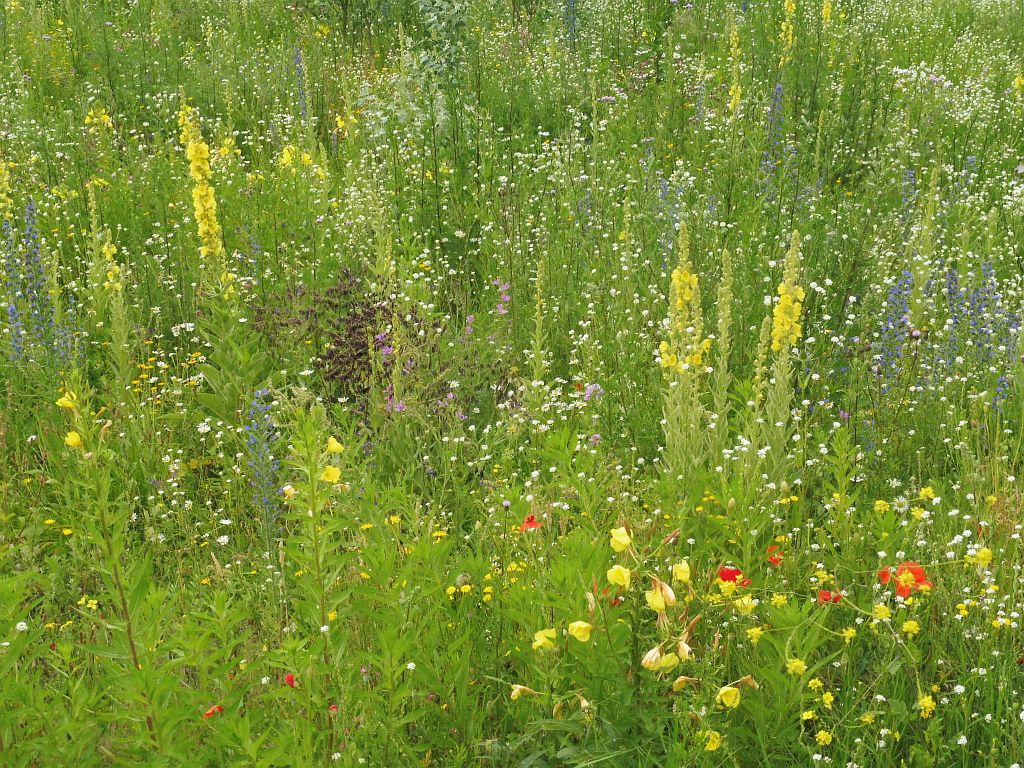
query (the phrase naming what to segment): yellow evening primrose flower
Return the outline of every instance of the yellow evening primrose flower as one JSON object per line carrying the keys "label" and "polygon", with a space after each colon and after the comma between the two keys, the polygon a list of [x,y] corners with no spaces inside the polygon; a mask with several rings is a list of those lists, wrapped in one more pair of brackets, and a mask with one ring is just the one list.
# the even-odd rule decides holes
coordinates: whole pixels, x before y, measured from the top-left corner
{"label": "yellow evening primrose flower", "polygon": [[645,596],[647,604],[651,609],[659,613],[664,613],[666,606],[664,598],[658,590],[645,591]]}
{"label": "yellow evening primrose flower", "polygon": [[621,527],[610,530],[610,544],[613,550],[620,553],[628,549],[631,544],[631,538],[625,527]]}
{"label": "yellow evening primrose flower", "polygon": [[672,566],[672,576],[674,581],[685,584],[689,583],[691,575],[690,567],[687,560],[684,560]]}
{"label": "yellow evening primrose flower", "polygon": [[722,737],[719,732],[712,730],[705,733],[705,751],[713,752],[720,748],[722,741]]}
{"label": "yellow evening primrose flower", "polygon": [[660,646],[655,646],[645,654],[641,661],[641,666],[651,671],[655,671],[658,669],[662,659],[662,652]]}
{"label": "yellow evening primrose flower", "polygon": [[513,684],[510,696],[511,700],[515,701],[526,695],[537,695],[536,691],[526,686],[517,684]]}
{"label": "yellow evening primrose flower", "polygon": [[326,449],[328,453],[335,454],[343,453],[343,446],[335,437],[331,436],[328,440]]}
{"label": "yellow evening primrose flower", "polygon": [[336,483],[340,478],[341,472],[339,468],[329,464],[323,471],[320,477],[321,480],[328,483]]}
{"label": "yellow evening primrose flower", "polygon": [[722,686],[716,694],[716,703],[722,707],[735,709],[739,706],[741,699],[740,691],[737,687],[731,686]]}
{"label": "yellow evening primrose flower", "polygon": [[583,621],[573,621],[568,626],[568,633],[579,642],[586,643],[590,642],[593,626],[587,622]]}
{"label": "yellow evening primrose flower", "polygon": [[631,573],[630,569],[620,565],[613,565],[607,572],[606,576],[609,583],[620,586],[624,589],[629,589],[631,578]]}
{"label": "yellow evening primrose flower", "polygon": [[552,628],[538,630],[534,635],[532,646],[534,650],[549,650],[555,647],[556,630]]}
{"label": "yellow evening primrose flower", "polygon": [[659,672],[666,672],[675,668],[680,663],[680,659],[675,652],[669,652],[669,653],[662,655],[657,668]]}
{"label": "yellow evening primrose flower", "polygon": [[83,443],[82,436],[76,431],[69,431],[65,437],[64,442],[65,445],[71,448],[77,448],[79,449],[83,447]]}
{"label": "yellow evening primrose flower", "polygon": [[77,406],[77,396],[72,390],[66,390],[64,394],[54,403],[59,407],[70,410],[76,410]]}
{"label": "yellow evening primrose flower", "polygon": [[807,668],[806,664],[803,660],[796,658],[787,659],[786,666],[786,670],[789,674],[796,675],[803,675]]}

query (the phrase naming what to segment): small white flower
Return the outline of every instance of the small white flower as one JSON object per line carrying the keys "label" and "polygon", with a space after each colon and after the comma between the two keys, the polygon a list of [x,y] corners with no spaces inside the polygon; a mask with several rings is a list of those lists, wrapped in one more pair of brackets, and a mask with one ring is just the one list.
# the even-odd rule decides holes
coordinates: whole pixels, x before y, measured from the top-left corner
{"label": "small white flower", "polygon": [[16,623],[15,629],[19,632],[24,632],[28,630],[28,624],[23,621]]}
{"label": "small white flower", "polygon": [[407,669],[411,671],[416,669],[416,665],[414,662],[409,662],[407,665]]}
{"label": "small white flower", "polygon": [[226,545],[229,541],[229,536],[225,535],[220,535],[216,540],[218,544],[222,545]]}

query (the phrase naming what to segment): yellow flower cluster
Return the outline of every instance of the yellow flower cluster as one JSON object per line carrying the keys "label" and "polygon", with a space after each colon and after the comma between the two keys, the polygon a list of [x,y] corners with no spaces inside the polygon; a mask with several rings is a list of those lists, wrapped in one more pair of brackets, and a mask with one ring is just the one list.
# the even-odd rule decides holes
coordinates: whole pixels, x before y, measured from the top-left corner
{"label": "yellow flower cluster", "polygon": [[779,39],[782,47],[782,51],[780,55],[779,66],[782,67],[792,60],[792,54],[795,42],[794,21],[796,10],[795,0],[785,0],[784,8],[785,10],[785,16],[780,29]]}
{"label": "yellow flower cluster", "polygon": [[683,374],[692,368],[700,367],[703,363],[703,356],[709,350],[711,343],[710,339],[702,339],[702,328],[699,283],[699,276],[690,271],[688,258],[684,254],[680,266],[673,270],[670,291],[670,340],[663,340],[659,346],[660,366],[668,371]]}
{"label": "yellow flower cluster", "polygon": [[0,221],[7,219],[11,214],[13,210],[13,201],[11,194],[10,172],[8,163],[0,155]]}
{"label": "yellow flower cluster", "polygon": [[773,310],[772,339],[772,350],[776,352],[788,351],[800,338],[802,333],[800,318],[805,293],[798,283],[800,260],[800,237],[798,232],[794,231],[790,250],[787,254],[783,281],[778,288],[778,299]]}
{"label": "yellow flower cluster", "polygon": [[217,218],[217,206],[213,186],[209,183],[212,176],[209,145],[203,140],[198,124],[195,108],[186,105],[179,111],[180,142],[185,146],[190,175],[194,182],[193,195],[194,212],[201,244],[200,253],[213,274],[219,274],[225,297],[233,293],[233,275],[226,270],[221,228]]}
{"label": "yellow flower cluster", "polygon": [[99,107],[90,110],[86,115],[84,122],[89,129],[90,133],[97,134],[103,131],[112,129],[113,125],[112,120],[104,108]]}
{"label": "yellow flower cluster", "polygon": [[729,93],[730,99],[729,107],[732,113],[736,114],[739,108],[742,97],[742,87],[740,81],[740,60],[741,54],[739,34],[737,28],[733,25],[730,35],[730,59],[732,63],[732,82]]}
{"label": "yellow flower cluster", "polygon": [[831,23],[833,8],[832,0],[824,0],[821,11],[823,27],[828,27]]}
{"label": "yellow flower cluster", "polygon": [[121,280],[121,269],[114,259],[117,252],[117,246],[108,241],[102,247],[101,251],[106,267],[106,280],[103,284],[104,289],[119,293],[123,288],[123,284]]}

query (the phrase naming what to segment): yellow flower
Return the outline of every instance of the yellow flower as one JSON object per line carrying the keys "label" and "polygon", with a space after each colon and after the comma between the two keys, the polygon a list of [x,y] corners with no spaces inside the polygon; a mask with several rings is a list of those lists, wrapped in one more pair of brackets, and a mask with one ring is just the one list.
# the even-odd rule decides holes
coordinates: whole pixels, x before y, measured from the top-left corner
{"label": "yellow flower", "polygon": [[510,696],[511,700],[515,701],[526,695],[535,695],[538,693],[529,687],[517,684],[513,684],[511,694]]}
{"label": "yellow flower", "polygon": [[620,565],[613,565],[607,572],[606,576],[609,583],[620,586],[624,589],[629,589],[631,578],[631,570]]}
{"label": "yellow flower", "polygon": [[969,555],[965,558],[966,562],[979,565],[982,568],[988,568],[991,564],[993,560],[993,554],[990,548],[986,547],[982,547],[975,553],[973,555]]}
{"label": "yellow flower", "polygon": [[936,494],[933,488],[929,486],[925,486],[919,490],[919,498],[926,501],[930,501],[936,498]]}
{"label": "yellow flower", "polygon": [[901,625],[901,630],[908,638],[912,638],[918,634],[921,628],[919,623],[915,620],[907,620]]}
{"label": "yellow flower", "polygon": [[685,584],[690,582],[691,573],[689,564],[687,560],[683,560],[672,567],[672,576],[675,581]]}
{"label": "yellow flower", "polygon": [[669,585],[656,578],[652,577],[653,586],[651,590],[645,593],[646,600],[649,607],[659,613],[663,613],[667,607],[670,607],[676,603],[676,599],[673,591]]}
{"label": "yellow flower", "polygon": [[801,721],[809,721],[815,719],[817,716],[816,712],[812,710],[806,710],[801,713]]}
{"label": "yellow flower", "polygon": [[856,635],[858,631],[852,627],[847,627],[842,630],[840,634],[843,638],[845,643],[849,644]]}
{"label": "yellow flower", "polygon": [[883,514],[887,513],[891,509],[891,505],[887,501],[883,500],[876,500],[873,504],[874,513]]}
{"label": "yellow flower", "polygon": [[721,734],[716,731],[712,730],[705,733],[705,751],[714,752],[721,746],[722,740]]}
{"label": "yellow flower", "polygon": [[831,692],[827,691],[822,695],[822,702],[826,709],[831,709],[835,699],[835,695]]}
{"label": "yellow flower", "polygon": [[552,628],[548,628],[537,631],[534,635],[532,646],[534,650],[549,650],[555,647],[556,630]]}
{"label": "yellow flower", "polygon": [[293,486],[286,484],[281,488],[281,492],[285,499],[291,499],[295,497],[296,492]]}
{"label": "yellow flower", "polygon": [[659,672],[666,672],[675,668],[680,662],[680,660],[676,653],[671,652],[661,656],[659,663],[657,668]]}
{"label": "yellow flower", "polygon": [[656,671],[659,667],[663,656],[660,646],[655,646],[645,654],[641,661],[641,666],[651,671]]}
{"label": "yellow flower", "polygon": [[716,703],[722,707],[735,709],[739,706],[741,698],[740,690],[736,687],[732,686],[722,686],[716,694]]}
{"label": "yellow flower", "polygon": [[341,473],[339,468],[329,464],[323,471],[320,477],[321,480],[328,483],[336,483],[340,478]]}
{"label": "yellow flower", "polygon": [[748,595],[745,595],[733,601],[734,608],[742,615],[749,615],[753,610],[755,606],[754,600]]}
{"label": "yellow flower", "polygon": [[751,643],[756,646],[765,632],[761,627],[754,627],[746,630],[746,636]]}
{"label": "yellow flower", "polygon": [[581,643],[585,643],[590,642],[593,626],[585,621],[573,621],[568,626],[568,631],[571,636]]}
{"label": "yellow flower", "polygon": [[57,400],[55,404],[62,408],[70,410],[76,410],[77,396],[72,390],[66,390],[64,395]]}
{"label": "yellow flower", "polygon": [[661,593],[656,590],[652,590],[645,592],[646,603],[651,609],[659,613],[664,613],[666,605]]}
{"label": "yellow flower", "polygon": [[672,684],[672,690],[677,693],[685,688],[687,685],[700,682],[697,678],[695,678],[683,675],[676,678]]}
{"label": "yellow flower", "polygon": [[872,615],[876,620],[883,621],[889,619],[892,615],[891,611],[887,606],[880,604],[873,606]]}
{"label": "yellow flower", "polygon": [[64,442],[66,446],[73,448],[83,448],[83,443],[82,436],[76,431],[69,431],[65,437]]}
{"label": "yellow flower", "polygon": [[328,438],[326,451],[329,453],[334,454],[342,453],[343,449],[343,446],[335,437],[332,436]]}
{"label": "yellow flower", "polygon": [[816,677],[808,681],[807,685],[810,690],[814,691],[818,691],[824,688],[824,683],[820,678]]}
{"label": "yellow flower", "polygon": [[833,738],[832,734],[828,731],[823,730],[816,733],[816,743],[822,746],[826,746],[832,743]]}
{"label": "yellow flower", "polygon": [[786,595],[781,593],[776,593],[772,595],[771,602],[772,606],[777,608],[782,607],[788,604],[790,598]]}
{"label": "yellow flower", "polygon": [[620,553],[628,549],[631,544],[631,538],[625,527],[621,527],[610,530],[610,544],[613,550]]}
{"label": "yellow flower", "polygon": [[937,705],[931,695],[925,695],[920,697],[917,703],[921,718],[927,719],[933,715]]}
{"label": "yellow flower", "polygon": [[786,670],[789,674],[796,675],[803,675],[807,668],[806,664],[803,660],[796,658],[787,659],[786,666]]}

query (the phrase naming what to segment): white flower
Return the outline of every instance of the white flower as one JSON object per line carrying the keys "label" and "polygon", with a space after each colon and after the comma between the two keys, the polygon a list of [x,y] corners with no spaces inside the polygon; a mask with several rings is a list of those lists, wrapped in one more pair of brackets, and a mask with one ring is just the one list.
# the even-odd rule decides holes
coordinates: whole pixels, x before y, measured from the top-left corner
{"label": "white flower", "polygon": [[19,632],[24,632],[28,630],[28,625],[25,621],[21,621],[16,624],[15,629]]}
{"label": "white flower", "polygon": [[409,662],[407,665],[407,669],[411,671],[415,669],[417,665],[413,662]]}
{"label": "white flower", "polygon": [[229,536],[225,535],[220,535],[216,540],[218,544],[222,545],[226,545],[229,541]]}

